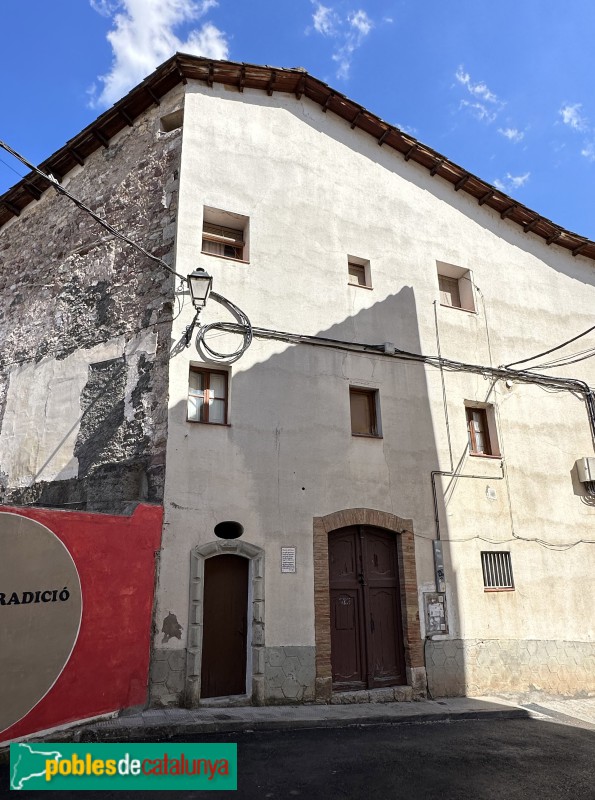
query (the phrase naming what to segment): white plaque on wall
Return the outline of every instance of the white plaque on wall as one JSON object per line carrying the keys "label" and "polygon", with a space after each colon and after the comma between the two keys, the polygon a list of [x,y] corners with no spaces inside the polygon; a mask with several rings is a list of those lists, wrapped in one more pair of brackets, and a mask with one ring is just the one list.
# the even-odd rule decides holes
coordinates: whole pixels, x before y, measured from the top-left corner
{"label": "white plaque on wall", "polygon": [[296,547],[281,547],[281,573],[296,573]]}

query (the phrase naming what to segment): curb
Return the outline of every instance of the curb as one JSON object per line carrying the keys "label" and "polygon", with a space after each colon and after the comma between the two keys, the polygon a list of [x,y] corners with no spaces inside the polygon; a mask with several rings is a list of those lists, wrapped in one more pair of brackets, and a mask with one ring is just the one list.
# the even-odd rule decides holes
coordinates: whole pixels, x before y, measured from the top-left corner
{"label": "curb", "polygon": [[301,718],[284,720],[271,719],[257,720],[209,720],[177,724],[173,722],[116,727],[97,727],[81,729],[73,732],[72,741],[89,742],[114,741],[144,741],[156,737],[171,738],[185,735],[229,733],[241,733],[259,731],[276,731],[306,729],[357,727],[377,725],[422,724],[463,720],[496,719],[527,719],[531,717],[529,710],[518,708],[510,708],[501,710],[432,712],[391,717],[385,714],[328,719]]}
{"label": "curb", "polygon": [[[138,717],[118,717],[113,724],[75,727],[38,737],[27,737],[26,742],[78,743],[143,742],[204,734],[228,734],[261,731],[284,731],[314,729],[333,729],[357,727],[424,724],[489,719],[501,720],[510,719],[528,719],[532,717],[531,710],[512,706],[497,709],[457,710],[435,711],[394,715],[383,713],[326,718],[303,717],[283,719],[249,719],[243,718],[219,720],[213,718],[191,721],[177,721],[173,720],[149,722]],[[0,747],[0,763],[7,763],[9,759],[9,744]]]}

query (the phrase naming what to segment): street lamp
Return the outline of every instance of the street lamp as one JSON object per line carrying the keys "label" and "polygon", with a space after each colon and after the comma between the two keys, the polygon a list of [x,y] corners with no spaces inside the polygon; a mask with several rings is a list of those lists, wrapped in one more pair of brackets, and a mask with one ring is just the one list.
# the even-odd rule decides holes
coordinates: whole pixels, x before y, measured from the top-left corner
{"label": "street lamp", "polygon": [[202,268],[196,268],[187,278],[194,307],[199,309],[205,306],[211,290],[213,278]]}
{"label": "street lamp", "polygon": [[196,312],[191,324],[186,328],[185,337],[185,343],[187,348],[189,346],[192,334],[200,313],[205,306],[211,290],[213,278],[202,268],[196,268],[192,273],[187,276],[187,282],[189,287],[193,305]]}

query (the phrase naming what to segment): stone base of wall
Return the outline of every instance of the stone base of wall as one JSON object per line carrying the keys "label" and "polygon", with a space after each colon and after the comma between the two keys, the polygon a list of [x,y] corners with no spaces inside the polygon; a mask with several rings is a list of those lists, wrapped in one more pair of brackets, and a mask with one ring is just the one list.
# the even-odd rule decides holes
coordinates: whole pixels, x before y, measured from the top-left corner
{"label": "stone base of wall", "polygon": [[[259,648],[259,655],[264,654],[264,681],[260,675],[258,680],[263,684],[253,694],[252,701],[257,704],[294,704],[313,701],[315,680],[315,648],[306,646],[286,646]],[[156,647],[153,652],[150,674],[150,705],[155,706],[182,706],[185,702],[184,692],[186,673],[186,649],[175,650]],[[263,666],[254,665],[259,672]]]}
{"label": "stone base of wall", "polygon": [[186,672],[186,649],[178,649],[154,648],[152,655],[150,670],[149,701],[151,706],[183,706]]}
{"label": "stone base of wall", "polygon": [[314,700],[316,671],[315,664],[315,646],[285,646],[281,647],[264,647],[265,668],[264,678],[265,704],[288,704],[310,702]]}
{"label": "stone base of wall", "polygon": [[426,664],[429,689],[432,697],[441,697],[503,693],[524,693],[536,691],[565,696],[575,696],[595,693],[595,643],[588,642],[553,640],[471,640],[431,640],[426,643]]}

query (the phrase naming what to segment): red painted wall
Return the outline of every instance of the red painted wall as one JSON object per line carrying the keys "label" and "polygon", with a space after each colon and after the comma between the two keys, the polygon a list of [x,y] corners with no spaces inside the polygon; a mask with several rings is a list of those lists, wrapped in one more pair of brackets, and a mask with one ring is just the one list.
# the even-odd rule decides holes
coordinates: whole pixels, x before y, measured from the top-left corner
{"label": "red painted wall", "polygon": [[155,553],[160,547],[163,509],[159,506],[139,505],[131,517],[29,508],[0,507],[0,512],[10,512],[34,519],[53,531],[71,553],[80,575],[83,603],[82,621],[79,636],[69,661],[51,690],[25,717],[0,734],[0,741],[6,741],[62,724],[145,703],[147,692],[155,569]]}

